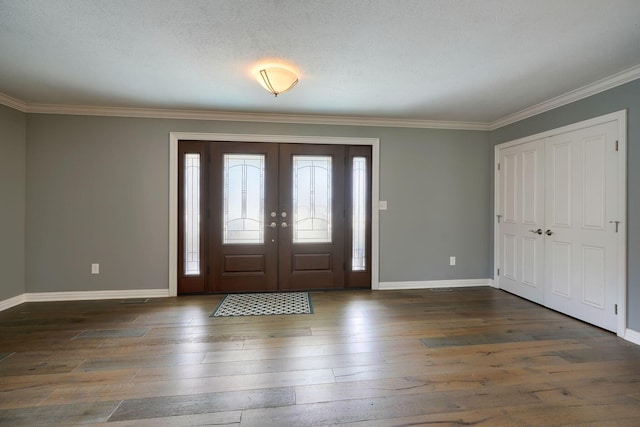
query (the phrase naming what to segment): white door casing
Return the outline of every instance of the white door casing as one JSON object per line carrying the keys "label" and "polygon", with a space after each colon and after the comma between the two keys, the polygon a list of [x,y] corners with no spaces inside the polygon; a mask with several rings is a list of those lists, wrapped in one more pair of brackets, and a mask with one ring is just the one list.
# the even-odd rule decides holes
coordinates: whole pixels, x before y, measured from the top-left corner
{"label": "white door casing", "polygon": [[[626,110],[495,146],[496,162],[500,165],[495,176],[496,201],[495,256],[496,282],[498,287],[569,315],[617,333],[624,338],[626,328]],[[544,235],[533,233],[525,225],[537,225],[534,207],[543,211],[541,226]],[[541,203],[536,206],[535,190],[543,187]],[[538,276],[542,285],[542,296],[533,284]],[[534,245],[533,235],[541,237],[542,245]],[[535,159],[540,159],[541,165],[532,166]]]}
{"label": "white door casing", "polygon": [[379,210],[378,205],[380,184],[380,140],[375,138],[335,137],[279,135],[239,134],[185,132],[170,132],[169,137],[169,222],[168,226],[169,242],[168,260],[169,258],[168,279],[169,296],[177,296],[177,255],[178,205],[178,140],[246,142],[309,144],[370,145],[372,151],[371,216],[371,285],[373,290],[379,289]]}

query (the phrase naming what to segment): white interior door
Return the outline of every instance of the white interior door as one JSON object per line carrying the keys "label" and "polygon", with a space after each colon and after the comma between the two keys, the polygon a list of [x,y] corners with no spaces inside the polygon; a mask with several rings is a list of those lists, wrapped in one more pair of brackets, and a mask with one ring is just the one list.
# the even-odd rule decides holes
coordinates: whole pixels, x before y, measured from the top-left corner
{"label": "white interior door", "polygon": [[[496,230],[496,262],[498,287],[561,312],[614,332],[624,331],[626,270],[625,233],[624,225],[626,192],[625,173],[626,151],[626,117],[624,112],[618,112],[497,147],[498,171],[496,175],[497,212],[499,219]],[[544,233],[539,236],[538,227]],[[619,304],[623,310],[618,314]]]}
{"label": "white interior door", "polygon": [[617,292],[618,244],[619,237],[616,221],[620,220],[618,197],[618,174],[616,145],[617,135],[617,122],[610,122],[554,136],[547,139],[545,150],[545,197],[545,285],[544,304],[551,308],[609,330],[616,331],[617,325],[615,306],[618,300]]}
{"label": "white interior door", "polygon": [[498,277],[498,287],[538,303],[543,304],[544,288],[544,206],[544,145],[545,141],[542,139],[502,149],[499,153],[500,171],[499,180],[500,220],[498,237],[499,255],[498,263],[500,270]]}

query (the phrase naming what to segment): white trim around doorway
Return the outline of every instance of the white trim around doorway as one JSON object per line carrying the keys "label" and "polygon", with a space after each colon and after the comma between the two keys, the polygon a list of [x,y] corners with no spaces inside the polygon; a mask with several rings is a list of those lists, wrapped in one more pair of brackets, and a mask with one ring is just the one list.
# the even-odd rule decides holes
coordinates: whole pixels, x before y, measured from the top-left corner
{"label": "white trim around doorway", "polygon": [[379,193],[379,150],[380,140],[375,138],[330,137],[316,136],[270,135],[211,133],[171,132],[169,136],[169,272],[169,296],[177,296],[177,267],[178,191],[178,140],[189,140],[243,142],[283,143],[308,144],[366,145],[372,147],[372,212],[371,253],[372,261],[371,288],[375,290],[379,289],[379,211],[378,207]]}

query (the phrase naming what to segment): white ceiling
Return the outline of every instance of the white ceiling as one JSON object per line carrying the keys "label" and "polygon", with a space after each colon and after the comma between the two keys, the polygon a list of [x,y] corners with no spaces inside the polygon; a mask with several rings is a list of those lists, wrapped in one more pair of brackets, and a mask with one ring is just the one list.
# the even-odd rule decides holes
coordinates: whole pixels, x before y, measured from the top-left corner
{"label": "white ceiling", "polygon": [[[0,0],[0,93],[30,105],[46,104],[285,114],[489,123],[640,64],[640,0],[199,0]],[[291,91],[274,98],[253,79],[252,70],[264,58],[279,58],[298,68],[301,82]]]}

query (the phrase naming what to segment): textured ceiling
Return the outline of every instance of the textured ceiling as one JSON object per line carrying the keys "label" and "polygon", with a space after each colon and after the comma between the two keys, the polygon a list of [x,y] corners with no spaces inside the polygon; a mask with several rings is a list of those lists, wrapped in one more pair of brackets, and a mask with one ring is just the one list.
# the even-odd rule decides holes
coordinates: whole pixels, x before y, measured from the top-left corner
{"label": "textured ceiling", "polygon": [[[640,64],[640,1],[634,0],[293,0],[0,0],[0,92],[29,104],[47,104],[155,108],[260,113],[302,114],[487,123]],[[298,68],[301,82],[291,91],[274,98],[255,81],[252,72],[258,61],[271,58],[282,59]]]}

